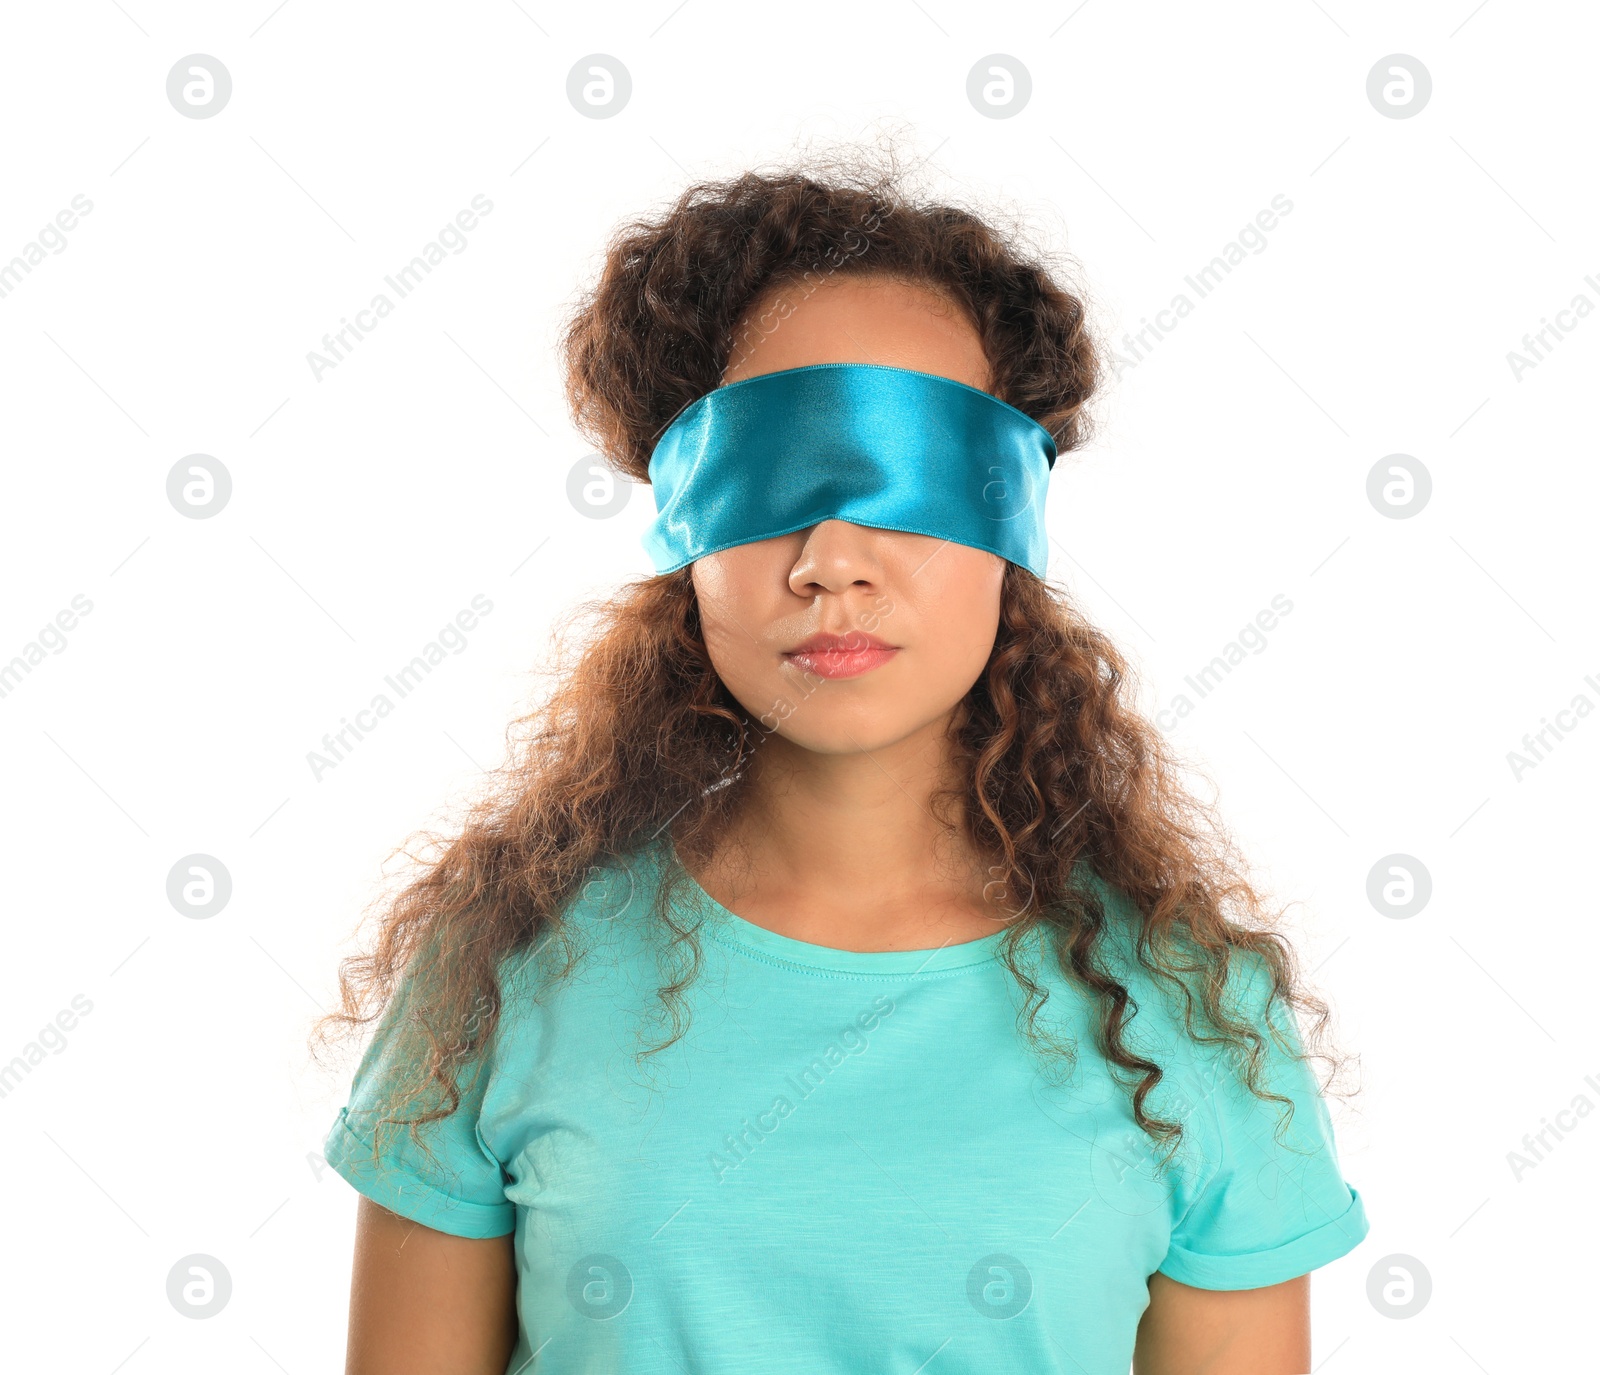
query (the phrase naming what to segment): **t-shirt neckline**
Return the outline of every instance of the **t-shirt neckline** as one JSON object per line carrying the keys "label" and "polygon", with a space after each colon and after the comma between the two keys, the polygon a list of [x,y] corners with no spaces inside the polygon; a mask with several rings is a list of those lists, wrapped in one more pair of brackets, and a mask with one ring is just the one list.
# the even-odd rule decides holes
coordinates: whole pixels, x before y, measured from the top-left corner
{"label": "t-shirt neckline", "polygon": [[927,949],[888,951],[854,951],[797,940],[744,919],[713,899],[673,853],[672,857],[692,897],[709,913],[708,931],[719,943],[744,950],[766,960],[820,973],[875,974],[898,976],[941,973],[993,963],[1009,928],[1003,928],[980,939]]}

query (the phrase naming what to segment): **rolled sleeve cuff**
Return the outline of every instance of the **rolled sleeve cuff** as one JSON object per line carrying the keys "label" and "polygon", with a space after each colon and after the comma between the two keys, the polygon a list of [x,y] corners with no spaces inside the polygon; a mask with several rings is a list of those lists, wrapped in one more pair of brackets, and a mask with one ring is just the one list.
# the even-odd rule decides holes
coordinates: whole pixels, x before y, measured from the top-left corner
{"label": "rolled sleeve cuff", "polygon": [[1360,1195],[1351,1187],[1349,1205],[1341,1215],[1299,1237],[1271,1249],[1232,1255],[1200,1254],[1173,1244],[1158,1271],[1192,1287],[1213,1290],[1238,1290],[1265,1287],[1299,1277],[1350,1252],[1366,1237],[1369,1227]]}
{"label": "rolled sleeve cuff", "polygon": [[447,1234],[474,1239],[486,1239],[505,1235],[515,1230],[515,1206],[508,1201],[500,1204],[484,1204],[456,1197],[426,1183],[415,1176],[383,1167],[373,1159],[372,1143],[363,1139],[349,1126],[343,1109],[324,1143],[325,1161],[360,1193],[397,1214]]}

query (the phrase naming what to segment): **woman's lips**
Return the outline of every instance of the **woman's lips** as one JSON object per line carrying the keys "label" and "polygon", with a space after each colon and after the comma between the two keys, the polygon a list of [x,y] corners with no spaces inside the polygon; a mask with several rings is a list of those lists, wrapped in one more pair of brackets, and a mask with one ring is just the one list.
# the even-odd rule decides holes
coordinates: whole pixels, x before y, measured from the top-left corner
{"label": "woman's lips", "polygon": [[785,655],[788,660],[808,672],[827,679],[843,679],[862,675],[880,666],[894,656],[899,650],[891,648],[864,648],[853,650],[828,650],[791,652]]}
{"label": "woman's lips", "polygon": [[816,635],[784,654],[784,658],[807,672],[826,679],[841,679],[859,676],[878,668],[899,652],[897,647],[889,645],[867,634],[843,635]]}

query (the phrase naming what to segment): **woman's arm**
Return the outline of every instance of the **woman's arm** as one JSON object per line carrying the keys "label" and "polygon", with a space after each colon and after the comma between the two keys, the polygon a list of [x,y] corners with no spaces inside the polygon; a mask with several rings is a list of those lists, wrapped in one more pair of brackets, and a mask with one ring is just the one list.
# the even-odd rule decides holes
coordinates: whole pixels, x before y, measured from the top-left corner
{"label": "woman's arm", "polygon": [[1309,1275],[1262,1288],[1230,1291],[1196,1289],[1158,1273],[1149,1279],[1150,1302],[1138,1330],[1133,1365],[1134,1375],[1303,1375],[1311,1369]]}
{"label": "woman's arm", "polygon": [[405,1219],[363,1196],[359,1202],[352,1282],[346,1375],[504,1375],[517,1337],[516,1282],[512,1234],[485,1240],[456,1237]]}

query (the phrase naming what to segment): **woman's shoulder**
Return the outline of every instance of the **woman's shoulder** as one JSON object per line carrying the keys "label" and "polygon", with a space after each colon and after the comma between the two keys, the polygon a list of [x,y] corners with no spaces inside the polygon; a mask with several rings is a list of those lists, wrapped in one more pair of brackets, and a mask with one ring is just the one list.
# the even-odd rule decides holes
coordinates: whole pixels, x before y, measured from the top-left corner
{"label": "woman's shoulder", "polygon": [[501,956],[498,968],[501,990],[508,1004],[535,998],[539,989],[554,976],[584,969],[614,968],[640,957],[652,943],[653,911],[661,879],[659,857],[646,845],[622,853],[599,858],[584,870],[560,911],[550,921],[542,922],[534,935]]}
{"label": "woman's shoulder", "polygon": [[1265,950],[1252,942],[1202,944],[1179,923],[1171,924],[1163,935],[1152,932],[1149,914],[1127,890],[1086,865],[1075,875],[1080,888],[1097,896],[1103,917],[1096,963],[1126,989],[1135,1006],[1134,1023],[1141,1034],[1152,1039],[1151,1050],[1163,1044],[1200,1054],[1206,1042],[1197,1042],[1195,1032],[1206,1038],[1216,1034],[1206,1011],[1208,990],[1212,990],[1216,1009],[1237,1025],[1241,1023],[1261,1032],[1294,1024],[1277,992],[1274,967]]}

